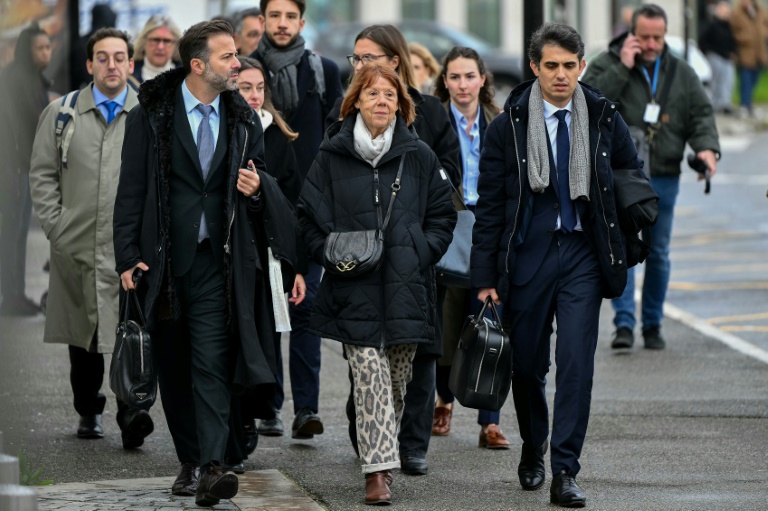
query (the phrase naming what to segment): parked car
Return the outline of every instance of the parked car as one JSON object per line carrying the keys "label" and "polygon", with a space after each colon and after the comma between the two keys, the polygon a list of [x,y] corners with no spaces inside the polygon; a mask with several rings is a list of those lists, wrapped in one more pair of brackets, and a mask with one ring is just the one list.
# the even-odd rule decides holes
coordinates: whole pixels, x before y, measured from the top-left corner
{"label": "parked car", "polygon": [[[469,34],[448,26],[434,22],[419,20],[404,20],[393,24],[401,30],[408,42],[417,42],[425,46],[439,61],[454,46],[458,45],[474,48],[483,58],[494,79],[498,102],[502,103],[512,88],[522,81],[522,61],[520,57],[508,54]],[[345,57],[352,53],[355,38],[360,31],[368,25],[357,22],[332,25],[321,31],[316,38],[314,48],[318,53],[335,61],[341,70],[342,80],[345,84],[353,71]]]}

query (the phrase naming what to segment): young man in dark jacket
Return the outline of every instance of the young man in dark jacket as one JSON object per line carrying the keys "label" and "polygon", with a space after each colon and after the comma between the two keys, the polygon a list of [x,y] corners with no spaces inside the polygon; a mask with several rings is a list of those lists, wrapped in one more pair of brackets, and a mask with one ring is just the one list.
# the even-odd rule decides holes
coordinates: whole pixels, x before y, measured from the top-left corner
{"label": "young man in dark jacket", "polygon": [[575,480],[580,468],[579,459],[588,424],[601,299],[619,295],[625,286],[627,269],[624,242],[619,227],[613,177],[614,169],[627,169],[640,174],[636,151],[616,105],[577,81],[585,65],[582,37],[572,27],[557,22],[544,25],[533,35],[528,53],[537,81],[523,83],[514,89],[502,113],[488,127],[481,157],[470,276],[481,302],[488,296],[504,304],[504,323],[513,341],[514,373],[512,388],[523,447],[517,474],[525,490],[537,490],[544,482],[549,422],[544,380],[548,371],[553,317],[557,317],[557,375],[551,443],[551,502],[567,507],[582,507],[587,499]]}
{"label": "young man in dark jacket", "polygon": [[[134,289],[132,278],[137,267],[145,272],[138,289],[153,340],[165,413],[182,469],[171,490],[174,495],[196,495],[196,504],[208,507],[237,494],[238,478],[222,471],[229,430],[231,391],[273,383],[277,363],[272,337],[275,327],[272,307],[293,284],[296,253],[297,226],[291,208],[273,178],[265,172],[262,126],[235,87],[239,68],[231,26],[220,20],[191,26],[178,43],[183,66],[143,83],[139,97],[140,105],[131,112],[126,130],[121,173],[114,214],[114,239],[117,269],[125,289]],[[279,267],[283,289],[271,289],[268,269],[274,259]]]}
{"label": "young man in dark jacket", "polygon": [[[645,349],[661,350],[666,344],[661,334],[663,307],[670,275],[669,251],[675,203],[679,188],[679,179],[685,146],[689,144],[714,176],[719,152],[718,136],[712,106],[699,79],[691,67],[671,54],[664,40],[667,27],[666,15],[662,7],[646,3],[634,12],[631,32],[614,40],[607,51],[592,61],[581,81],[596,87],[610,100],[620,102],[618,108],[628,125],[641,130],[650,152],[644,168],[653,188],[660,198],[658,219],[652,230],[652,246],[646,262],[642,298],[642,329]],[[611,348],[631,348],[634,342],[633,330],[635,325],[634,270],[630,269],[626,288],[621,296],[611,302],[616,313],[614,323],[617,329]]]}
{"label": "young man in dark jacket", "polygon": [[[270,75],[273,104],[284,116],[292,130],[300,134],[293,144],[302,184],[323,140],[326,114],[342,93],[338,67],[331,60],[314,55],[307,49],[301,34],[305,21],[303,17],[306,6],[304,0],[260,0],[260,10],[265,19],[265,30],[256,50],[251,56],[260,60]],[[318,414],[319,400],[320,338],[309,331],[309,318],[319,286],[321,267],[311,261],[304,279],[308,288],[303,304],[291,308],[292,330],[290,336],[290,354],[289,365],[295,413],[292,429],[292,438],[309,439],[325,430]],[[259,432],[268,435],[283,435],[283,425],[279,415],[274,419],[260,425]],[[283,401],[282,386],[282,371],[279,367],[277,394],[273,406],[278,415]],[[322,68],[323,83],[318,83],[318,67]]]}

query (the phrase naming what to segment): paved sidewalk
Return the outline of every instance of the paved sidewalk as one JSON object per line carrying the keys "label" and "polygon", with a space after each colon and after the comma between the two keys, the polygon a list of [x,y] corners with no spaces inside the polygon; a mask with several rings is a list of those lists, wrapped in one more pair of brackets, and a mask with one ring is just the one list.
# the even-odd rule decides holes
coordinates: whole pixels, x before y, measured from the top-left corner
{"label": "paved sidewalk", "polygon": [[[174,477],[161,477],[161,478],[97,481],[85,483],[69,483],[50,486],[39,487],[39,511],[183,511],[195,509],[207,509],[196,506],[192,497],[175,497],[169,493]],[[214,507],[218,511],[319,511],[323,509],[277,470],[261,470],[251,472],[238,476],[240,489],[238,495],[230,501],[223,501]]]}

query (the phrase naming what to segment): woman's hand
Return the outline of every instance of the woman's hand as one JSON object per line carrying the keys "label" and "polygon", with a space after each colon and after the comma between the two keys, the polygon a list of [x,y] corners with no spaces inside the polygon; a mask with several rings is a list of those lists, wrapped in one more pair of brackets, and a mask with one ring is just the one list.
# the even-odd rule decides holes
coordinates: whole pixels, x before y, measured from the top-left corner
{"label": "woman's hand", "polygon": [[288,301],[294,305],[299,305],[304,300],[306,292],[306,286],[304,278],[301,274],[296,274],[294,285],[291,291],[291,296]]}

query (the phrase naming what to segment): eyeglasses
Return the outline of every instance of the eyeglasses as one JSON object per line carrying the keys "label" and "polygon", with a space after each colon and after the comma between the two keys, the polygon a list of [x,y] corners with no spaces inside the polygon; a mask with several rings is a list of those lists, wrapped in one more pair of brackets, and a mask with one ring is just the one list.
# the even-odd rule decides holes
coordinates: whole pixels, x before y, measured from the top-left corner
{"label": "eyeglasses", "polygon": [[354,55],[348,55],[347,59],[349,63],[353,68],[357,66],[358,63],[363,62],[363,64],[367,64],[376,60],[383,57],[390,57],[386,54],[378,55],[370,54],[366,54],[362,56]]}
{"label": "eyeglasses", "polygon": [[154,38],[148,38],[146,39],[147,43],[152,45],[159,46],[161,43],[167,46],[175,44],[176,41],[172,39],[164,38],[158,38],[152,37]]}

